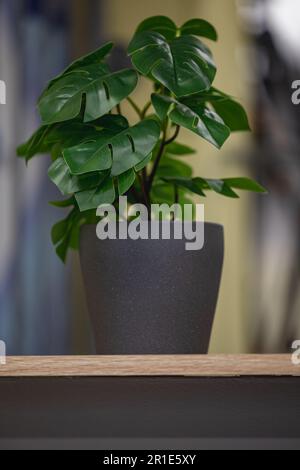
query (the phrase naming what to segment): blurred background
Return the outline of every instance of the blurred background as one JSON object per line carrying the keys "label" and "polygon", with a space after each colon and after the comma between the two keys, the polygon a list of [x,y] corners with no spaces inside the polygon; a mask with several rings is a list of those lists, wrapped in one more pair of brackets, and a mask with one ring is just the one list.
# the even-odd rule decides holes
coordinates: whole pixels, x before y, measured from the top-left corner
{"label": "blurred background", "polygon": [[[269,197],[243,195],[239,201],[224,199],[212,194],[206,201],[206,219],[225,225],[226,251],[224,274],[211,346],[212,353],[274,353],[290,351],[292,342],[300,336],[300,141],[300,107],[291,104],[292,82],[300,79],[300,3],[296,0],[184,0],[0,0],[0,79],[7,83],[7,105],[0,105],[0,338],[5,340],[9,354],[19,355],[52,354],[88,354],[94,352],[77,254],[70,257],[66,268],[56,257],[49,236],[52,224],[62,216],[60,211],[49,206],[48,202],[57,198],[56,188],[47,179],[48,157],[32,160],[26,170],[24,163],[15,157],[15,149],[37,126],[36,100],[49,79],[63,69],[71,60],[97,47],[107,40],[113,40],[117,47],[112,59],[115,66],[127,65],[125,50],[135,28],[146,16],[169,15],[179,24],[193,17],[202,17],[212,22],[219,32],[219,42],[211,45],[219,71],[215,85],[239,99],[249,111],[253,133],[235,134],[220,152],[191,134],[183,133],[181,139],[198,148],[198,155],[191,157],[196,173],[207,177],[254,176],[269,189]],[[137,100],[143,100],[144,88],[137,91]]]}

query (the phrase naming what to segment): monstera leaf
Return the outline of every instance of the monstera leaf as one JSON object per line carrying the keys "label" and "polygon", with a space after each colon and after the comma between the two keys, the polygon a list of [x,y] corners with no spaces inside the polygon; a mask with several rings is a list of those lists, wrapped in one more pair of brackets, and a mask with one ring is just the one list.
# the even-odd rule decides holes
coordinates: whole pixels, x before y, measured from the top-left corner
{"label": "monstera leaf", "polygon": [[59,123],[40,127],[27,142],[18,147],[17,152],[18,156],[23,157],[28,161],[34,156],[38,154],[42,154],[51,153],[54,147],[56,147],[59,153],[65,148],[71,147],[79,144],[87,140],[95,139],[99,135],[99,130],[107,129],[113,129],[119,131],[128,127],[128,122],[123,116],[117,115],[107,115],[91,123],[83,123],[78,120],[70,121],[66,123]]}
{"label": "monstera leaf", "polygon": [[92,189],[100,185],[100,184],[105,178],[105,173],[95,172],[95,173],[77,176],[72,175],[64,159],[60,157],[52,164],[48,171],[48,175],[51,180],[59,189],[63,195],[69,195],[83,190]]}
{"label": "monstera leaf", "polygon": [[103,64],[104,59],[106,58],[111,51],[113,47],[113,42],[108,42],[95,51],[78,59],[72,63],[59,75],[50,81],[49,83],[39,100],[40,101],[49,89],[59,80],[64,76],[72,71],[85,66],[95,64]]}
{"label": "monstera leaf", "polygon": [[51,124],[70,120],[76,118],[84,105],[83,121],[88,122],[92,121],[108,113],[125,98],[132,93],[136,86],[138,78],[135,71],[127,69],[119,72],[111,73],[106,65],[100,64],[91,64],[71,71],[55,81],[43,95],[38,103],[38,107],[42,120],[44,124]]}
{"label": "monstera leaf", "polygon": [[[135,35],[128,48],[128,52],[137,71],[146,76],[150,76],[166,87],[178,97],[182,97],[201,92],[210,88],[216,74],[216,67],[211,52],[195,34],[200,33],[201,28],[200,23],[196,26],[186,24],[182,28],[177,29],[176,25],[168,18],[158,17],[147,20],[140,25]],[[205,32],[204,24],[201,31]]]}
{"label": "monstera leaf", "polygon": [[186,128],[200,136],[218,148],[221,148],[230,135],[230,129],[226,125],[220,116],[211,109],[204,103],[199,104],[191,99],[184,102],[180,102],[172,98],[166,97],[159,95],[152,95],[152,103],[159,117],[164,120],[167,115],[173,123]]}
{"label": "monstera leaf", "polygon": [[206,197],[204,191],[211,190],[223,196],[231,198],[239,198],[238,194],[233,190],[235,189],[249,191],[259,193],[266,193],[266,190],[261,185],[254,181],[248,178],[238,178],[216,179],[192,178],[176,178],[168,177],[163,179],[164,180],[177,186],[188,190],[198,195]]}
{"label": "monstera leaf", "polygon": [[99,171],[111,170],[111,176],[118,176],[135,167],[148,157],[157,143],[160,135],[160,128],[157,122],[153,120],[145,120],[133,127],[117,131],[107,129],[100,133],[96,139],[65,150],[63,154],[66,162],[72,174],[77,175]]}

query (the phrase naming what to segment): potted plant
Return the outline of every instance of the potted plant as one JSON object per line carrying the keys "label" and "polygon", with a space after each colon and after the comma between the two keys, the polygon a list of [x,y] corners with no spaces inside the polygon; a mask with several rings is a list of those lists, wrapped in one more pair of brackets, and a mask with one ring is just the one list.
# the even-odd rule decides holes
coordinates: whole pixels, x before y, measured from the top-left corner
{"label": "potted plant", "polygon": [[[187,129],[220,149],[233,131],[249,131],[247,115],[242,106],[229,95],[213,87],[216,69],[212,54],[202,39],[217,40],[216,29],[204,19],[192,19],[179,28],[168,17],[154,17],[146,20],[138,27],[127,50],[134,68],[112,72],[105,61],[114,44],[109,43],[92,53],[72,63],[64,72],[49,83],[37,103],[43,124],[29,140],[18,148],[18,155],[25,158],[27,163],[36,154],[51,154],[53,161],[49,169],[49,176],[66,198],[52,205],[70,210],[68,216],[53,227],[52,239],[59,257],[65,262],[68,249],[80,249],[81,259],[89,307],[93,322],[98,354],[170,354],[207,353],[217,300],[223,261],[223,228],[217,225],[205,223],[205,243],[202,250],[192,251],[186,249],[186,240],[173,236],[168,239],[125,239],[121,237],[99,241],[96,234],[96,226],[105,212],[95,212],[103,204],[113,205],[121,221],[120,196],[127,196],[129,206],[138,203],[150,210],[152,204],[193,204],[189,196],[193,193],[203,198],[209,190],[230,198],[239,198],[235,190],[265,191],[259,184],[247,178],[213,179],[194,177],[192,169],[182,158],[196,152],[178,141],[181,128]],[[131,97],[139,81],[144,79],[153,82],[153,91],[141,108]],[[135,111],[138,121],[130,124],[124,113],[123,102],[127,102]]]}

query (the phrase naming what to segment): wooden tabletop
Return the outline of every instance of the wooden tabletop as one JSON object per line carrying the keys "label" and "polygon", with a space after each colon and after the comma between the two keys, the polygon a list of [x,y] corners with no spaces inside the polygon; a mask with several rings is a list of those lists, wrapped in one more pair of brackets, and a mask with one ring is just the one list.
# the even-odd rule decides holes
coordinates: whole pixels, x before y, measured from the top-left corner
{"label": "wooden tabletop", "polygon": [[149,376],[224,377],[255,376],[287,376],[300,377],[300,366],[293,365],[290,355],[209,355],[207,356],[79,356],[31,357],[8,357],[6,365],[0,365],[0,378],[9,377],[108,377]]}

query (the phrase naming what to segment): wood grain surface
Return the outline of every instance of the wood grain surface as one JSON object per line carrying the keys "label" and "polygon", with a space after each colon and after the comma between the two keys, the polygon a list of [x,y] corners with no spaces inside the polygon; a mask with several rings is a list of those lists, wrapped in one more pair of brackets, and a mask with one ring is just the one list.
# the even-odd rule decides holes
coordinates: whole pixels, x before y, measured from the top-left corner
{"label": "wood grain surface", "polygon": [[94,377],[151,376],[224,377],[253,376],[300,376],[300,366],[293,366],[290,355],[209,355],[207,356],[83,356],[27,357],[8,357],[6,365],[0,365],[0,377]]}

